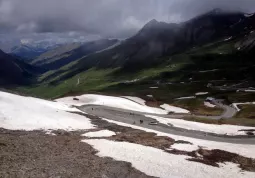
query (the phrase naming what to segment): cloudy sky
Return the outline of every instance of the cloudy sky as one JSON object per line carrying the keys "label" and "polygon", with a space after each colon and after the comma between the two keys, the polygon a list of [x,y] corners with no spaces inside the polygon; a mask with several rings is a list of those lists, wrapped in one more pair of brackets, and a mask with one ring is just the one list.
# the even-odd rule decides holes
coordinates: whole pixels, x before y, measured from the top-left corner
{"label": "cloudy sky", "polygon": [[56,35],[65,33],[71,36],[79,33],[81,38],[92,35],[93,36],[108,37],[125,38],[131,36],[147,22],[152,19],[156,19],[160,21],[173,22],[180,22],[191,18],[197,15],[216,8],[220,8],[228,10],[239,10],[249,12],[255,12],[255,0],[0,0],[0,33],[5,35],[16,34],[21,34],[24,36],[29,36],[29,33],[34,38],[36,35],[41,36],[45,36],[44,34]]}

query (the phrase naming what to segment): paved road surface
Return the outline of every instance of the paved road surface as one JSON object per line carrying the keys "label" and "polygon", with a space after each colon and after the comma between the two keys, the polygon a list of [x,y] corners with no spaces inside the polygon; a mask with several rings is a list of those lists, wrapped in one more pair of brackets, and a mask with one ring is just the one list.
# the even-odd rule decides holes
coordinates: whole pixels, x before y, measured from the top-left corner
{"label": "paved road surface", "polygon": [[[172,115],[160,115],[140,112],[132,111],[105,106],[91,105],[85,105],[87,106],[83,106],[79,107],[79,109],[89,114],[104,118],[129,124],[133,124],[142,127],[166,133],[188,137],[201,139],[213,141],[222,142],[242,144],[255,144],[255,137],[241,136],[234,136],[220,135],[198,131],[195,131],[178,128],[173,127],[162,124],[156,125],[149,125],[150,122],[155,121],[154,119],[145,117],[145,114],[149,115],[153,115],[165,117],[170,118],[180,118],[184,116],[176,114]],[[140,124],[140,120],[142,120],[145,122],[142,124]]]}

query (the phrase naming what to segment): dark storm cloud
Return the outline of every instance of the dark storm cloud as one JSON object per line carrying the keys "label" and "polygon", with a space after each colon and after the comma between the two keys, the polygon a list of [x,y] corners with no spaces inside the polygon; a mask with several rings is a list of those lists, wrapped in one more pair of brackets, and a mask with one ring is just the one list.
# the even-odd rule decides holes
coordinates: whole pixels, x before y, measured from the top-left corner
{"label": "dark storm cloud", "polygon": [[133,34],[147,22],[152,19],[156,19],[161,21],[174,22],[179,22],[194,17],[194,16],[216,8],[222,8],[228,10],[237,10],[251,12],[255,11],[255,0],[0,0],[0,31],[5,32],[24,32],[28,33],[37,32],[56,32],[81,31],[87,33],[98,34],[105,36],[126,37]]}

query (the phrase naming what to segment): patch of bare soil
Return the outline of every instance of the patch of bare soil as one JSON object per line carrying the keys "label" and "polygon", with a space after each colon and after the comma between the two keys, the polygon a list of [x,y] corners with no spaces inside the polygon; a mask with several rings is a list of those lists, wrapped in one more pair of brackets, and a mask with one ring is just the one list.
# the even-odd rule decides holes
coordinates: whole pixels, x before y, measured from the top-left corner
{"label": "patch of bare soil", "polygon": [[163,102],[148,100],[146,100],[146,104],[145,102],[146,105],[151,107],[160,108],[160,105],[164,104]]}
{"label": "patch of bare soil", "polygon": [[0,178],[25,178],[29,177],[38,178],[68,178],[72,177],[77,178],[125,178],[127,177],[132,178],[136,177],[141,178],[150,177],[132,167],[130,163],[120,161],[116,161],[110,158],[101,158],[95,155],[96,151],[88,144],[80,142],[81,138],[80,136],[81,132],[71,132],[59,131],[55,132],[57,136],[46,135],[45,133],[38,131],[29,132],[23,131],[12,131],[0,129]]}
{"label": "patch of bare soil", "polygon": [[220,167],[219,164],[220,163],[231,162],[237,164],[243,170],[248,171],[255,172],[255,159],[249,158],[225,151],[216,149],[214,150],[208,150],[200,148],[199,150],[190,152],[177,150],[175,149],[171,150],[167,150],[168,153],[180,155],[186,155],[192,157],[187,159],[187,160],[197,162],[216,167]]}
{"label": "patch of bare soil", "polygon": [[[213,165],[219,163],[230,162],[238,164],[240,168],[244,170],[249,171],[255,172],[255,159],[248,158],[241,156],[237,154],[232,153],[221,150],[216,149],[214,150],[209,150],[201,149],[197,151],[199,152],[198,153],[203,156],[203,161],[204,161],[210,164],[210,163]],[[196,159],[192,160],[195,161],[196,161]]]}

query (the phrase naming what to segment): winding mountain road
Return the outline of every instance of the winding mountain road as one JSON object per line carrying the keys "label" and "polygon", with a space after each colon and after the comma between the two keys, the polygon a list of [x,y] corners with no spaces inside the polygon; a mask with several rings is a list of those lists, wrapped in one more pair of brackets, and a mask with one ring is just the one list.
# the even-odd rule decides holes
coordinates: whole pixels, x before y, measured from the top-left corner
{"label": "winding mountain road", "polygon": [[[208,133],[200,131],[183,129],[181,128],[177,128],[172,126],[168,126],[163,124],[154,125],[150,125],[149,123],[155,121],[154,119],[146,117],[144,116],[147,115],[160,116],[162,117],[174,119],[173,118],[179,119],[183,117],[185,115],[181,114],[162,115],[133,111],[105,106],[93,105],[84,105],[77,108],[91,115],[93,115],[111,120],[129,124],[138,126],[170,134],[183,136],[188,137],[201,139],[206,140],[221,142],[241,144],[255,144],[255,137],[251,136],[236,136],[220,135],[212,133]],[[140,124],[140,120],[144,120],[142,124]]]}

